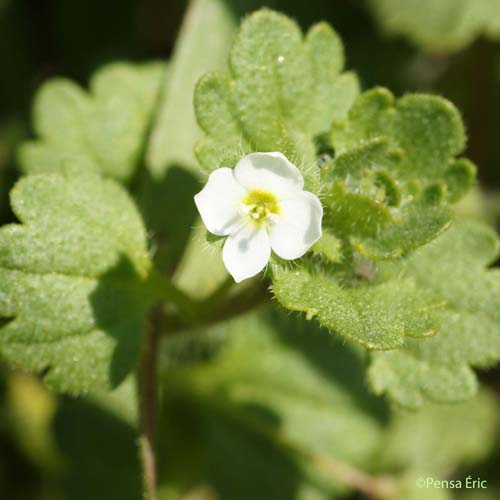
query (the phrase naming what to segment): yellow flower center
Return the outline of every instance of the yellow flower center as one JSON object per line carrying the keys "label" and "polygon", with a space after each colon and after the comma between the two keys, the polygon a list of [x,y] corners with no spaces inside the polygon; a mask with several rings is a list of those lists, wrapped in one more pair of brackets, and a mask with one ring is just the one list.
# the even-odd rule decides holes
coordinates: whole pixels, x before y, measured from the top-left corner
{"label": "yellow flower center", "polygon": [[273,222],[276,217],[280,214],[280,209],[278,201],[274,194],[261,190],[253,190],[246,195],[243,199],[242,202],[246,209],[248,215],[253,222],[259,224],[259,225],[266,222]]}

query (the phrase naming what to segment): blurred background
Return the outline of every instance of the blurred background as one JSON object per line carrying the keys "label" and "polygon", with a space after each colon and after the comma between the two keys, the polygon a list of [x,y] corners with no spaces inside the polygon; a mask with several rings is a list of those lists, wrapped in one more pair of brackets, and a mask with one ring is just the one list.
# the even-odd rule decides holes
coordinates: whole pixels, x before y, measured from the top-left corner
{"label": "blurred background", "polygon": [[[304,28],[321,19],[332,24],[344,41],[348,69],[357,71],[364,89],[378,85],[387,86],[397,95],[407,92],[422,91],[440,94],[453,101],[463,114],[469,137],[467,155],[478,165],[481,190],[472,194],[458,209],[498,224],[500,212],[499,192],[500,186],[500,19],[490,14],[476,22],[481,16],[475,12],[466,13],[466,4],[485,4],[475,0],[434,0],[435,13],[420,5],[421,25],[429,23],[421,33],[404,20],[404,12],[394,20],[389,14],[396,3],[411,16],[415,1],[353,0],[227,0],[228,6],[237,18],[264,5],[291,15]],[[94,70],[105,63],[117,60],[134,61],[169,60],[188,3],[182,0],[0,0],[0,219],[3,224],[13,219],[8,208],[7,193],[18,175],[16,164],[16,146],[30,136],[30,108],[34,93],[45,80],[55,76],[65,76],[85,86]],[[0,500],[136,499],[140,482],[135,455],[135,436],[130,416],[124,415],[123,406],[134,406],[127,386],[108,401],[90,401],[56,397],[45,390],[35,378],[10,371],[0,365]],[[500,483],[500,445],[494,443],[491,431],[488,452],[473,454],[470,468],[460,469],[460,464],[446,465],[468,473],[475,472]],[[500,370],[494,370],[481,375],[491,394],[500,394]],[[213,499],[212,492],[203,488],[188,498]],[[175,421],[170,428],[181,434],[170,437],[175,441],[183,432]],[[475,21],[472,27],[464,26],[459,16]],[[282,492],[273,498],[296,498]],[[179,459],[191,461],[197,452]],[[229,493],[221,498],[240,500]],[[376,408],[377,415],[383,415],[386,409]],[[491,496],[470,496],[466,498],[496,498]],[[444,25],[439,25],[440,15],[445,17]],[[455,26],[449,19],[458,18]]]}

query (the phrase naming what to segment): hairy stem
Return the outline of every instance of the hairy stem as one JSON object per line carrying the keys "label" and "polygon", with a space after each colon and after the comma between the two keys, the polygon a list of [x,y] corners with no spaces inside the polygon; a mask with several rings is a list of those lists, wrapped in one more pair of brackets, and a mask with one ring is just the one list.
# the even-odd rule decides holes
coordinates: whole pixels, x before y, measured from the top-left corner
{"label": "hairy stem", "polygon": [[166,313],[163,318],[162,334],[165,333],[169,335],[180,333],[193,327],[202,326],[209,326],[216,323],[227,320],[263,305],[271,301],[271,295],[268,290],[270,284],[268,280],[260,280],[234,294],[227,294],[227,283],[212,296],[205,300],[192,303],[194,313],[189,316],[181,311],[181,314],[172,314]]}
{"label": "hairy stem", "polygon": [[158,329],[160,310],[155,308],[151,314],[149,326],[145,339],[138,377],[140,425],[139,447],[143,476],[143,482],[144,500],[156,500],[156,423],[158,390],[157,383],[157,351],[159,337]]}

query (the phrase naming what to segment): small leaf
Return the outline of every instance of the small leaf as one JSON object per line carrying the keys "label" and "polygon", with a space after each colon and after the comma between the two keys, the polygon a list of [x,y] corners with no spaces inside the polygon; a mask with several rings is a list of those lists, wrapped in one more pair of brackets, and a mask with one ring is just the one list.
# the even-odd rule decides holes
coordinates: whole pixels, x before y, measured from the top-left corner
{"label": "small leaf", "polygon": [[38,140],[25,143],[20,147],[19,160],[25,173],[59,172],[67,164],[79,163],[81,171],[96,172],[123,181],[129,181],[140,161],[157,98],[164,66],[159,63],[137,65],[114,63],[101,68],[90,81],[90,93],[85,92],[69,80],[58,78],[49,81],[42,86],[35,97],[33,123]]}
{"label": "small leaf", "polygon": [[314,244],[311,250],[315,254],[321,255],[331,262],[340,262],[342,259],[342,242],[337,238],[330,233],[324,230],[322,236],[319,241]]}
{"label": "small leaf", "polygon": [[448,195],[451,202],[454,202],[459,200],[472,188],[475,183],[476,177],[476,167],[466,159],[458,159],[454,164],[452,164],[445,174],[444,179],[447,185]]}
{"label": "small leaf", "polygon": [[306,172],[316,161],[314,137],[327,131],[333,119],[343,117],[358,92],[357,79],[351,74],[340,74],[343,64],[343,51],[339,38],[327,24],[323,23],[313,26],[304,39],[298,26],[284,15],[264,9],[251,15],[243,22],[230,54],[230,75],[212,73],[202,78],[195,91],[195,108],[198,121],[207,136],[196,146],[196,153],[199,160],[206,169],[212,170],[223,165],[232,166],[245,152],[258,151],[281,151],[293,162],[302,166]]}
{"label": "small leaf", "polygon": [[402,162],[396,163],[398,178],[405,179],[417,178],[431,182],[442,179],[450,167],[450,162],[465,148],[465,133],[460,114],[450,102],[440,97],[427,95],[407,95],[397,100],[385,89],[378,88],[366,92],[357,99],[349,112],[347,120],[335,122],[332,131],[332,141],[336,150],[340,153],[358,146],[369,140],[381,137],[389,141],[390,146],[403,151]]}
{"label": "small leaf", "polygon": [[485,226],[475,223],[462,223],[454,226],[439,238],[417,251],[405,261],[382,266],[382,270],[390,275],[397,273],[401,278],[414,279],[418,287],[441,298],[447,304],[444,309],[436,312],[441,324],[440,330],[435,337],[417,342],[409,340],[405,349],[389,353],[374,353],[369,373],[370,382],[377,393],[386,393],[391,399],[404,406],[415,408],[420,407],[426,400],[452,402],[464,400],[473,396],[477,390],[477,379],[471,367],[489,367],[500,359],[500,274],[497,269],[489,270],[484,268],[498,257],[499,243],[494,231]]}
{"label": "small leaf", "polygon": [[383,204],[379,202],[361,194],[347,192],[345,185],[338,180],[330,189],[325,197],[325,203],[328,207],[325,219],[329,227],[337,234],[346,237],[350,235],[359,235],[368,237],[375,236],[390,224],[392,218],[389,208]]}
{"label": "small leaf", "polygon": [[285,308],[306,313],[308,319],[315,317],[320,323],[331,331],[371,349],[394,349],[404,345],[408,337],[424,337],[432,335],[437,331],[439,325],[434,316],[433,309],[440,304],[429,294],[423,293],[417,289],[411,280],[391,281],[374,286],[342,287],[332,278],[324,275],[314,274],[304,269],[280,270],[273,275],[273,291],[276,298]]}
{"label": "small leaf", "polygon": [[323,168],[321,174],[326,224],[339,236],[351,244],[356,251],[373,260],[393,259],[406,255],[440,235],[451,223],[451,214],[448,205],[459,200],[473,185],[475,178],[475,168],[468,160],[456,157],[465,147],[465,132],[460,115],[450,103],[439,97],[426,95],[407,95],[397,101],[388,90],[379,88],[364,93],[353,104],[346,119],[334,122],[332,129],[332,142],[337,156]]}
{"label": "small leaf", "polygon": [[28,176],[19,181],[11,193],[11,208],[22,223],[4,226],[0,231],[0,315],[9,320],[0,330],[0,354],[8,361],[27,370],[44,372],[47,383],[59,391],[79,393],[93,389],[116,386],[132,368],[139,350],[145,314],[153,298],[153,292],[148,282],[151,266],[147,251],[145,231],[139,214],[125,191],[112,181],[90,174],[79,174],[72,172]]}
{"label": "small leaf", "polygon": [[398,219],[395,223],[380,231],[375,236],[363,238],[352,238],[353,247],[362,255],[373,260],[391,260],[405,255],[431,241],[448,228],[451,222],[451,213],[446,207],[426,204],[421,198],[415,202],[402,209]]}

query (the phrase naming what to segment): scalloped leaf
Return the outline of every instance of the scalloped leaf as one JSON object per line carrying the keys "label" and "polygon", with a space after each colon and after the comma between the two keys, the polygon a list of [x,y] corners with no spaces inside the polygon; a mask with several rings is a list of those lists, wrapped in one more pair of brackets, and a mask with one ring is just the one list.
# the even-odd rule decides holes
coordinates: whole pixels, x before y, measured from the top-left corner
{"label": "scalloped leaf", "polygon": [[441,305],[433,296],[417,289],[411,280],[390,281],[382,284],[356,287],[343,287],[331,277],[300,269],[279,269],[273,273],[273,293],[282,306],[290,310],[304,312],[308,319],[316,318],[322,326],[370,349],[394,349],[403,346],[409,337],[421,338],[435,334],[439,326],[434,309]]}
{"label": "scalloped leaf", "polygon": [[26,370],[43,372],[47,384],[59,391],[79,393],[98,388],[115,387],[133,367],[139,350],[145,316],[154,294],[149,281],[151,265],[147,251],[145,230],[139,214],[126,192],[112,180],[104,180],[92,174],[77,174],[72,171],[67,173],[31,175],[20,180],[11,192],[11,206],[22,224],[10,224],[0,229],[0,316],[7,319],[0,331],[0,354],[7,361]]}
{"label": "scalloped leaf", "polygon": [[386,395],[397,403],[410,408],[418,408],[427,400],[445,402],[461,401],[473,396],[477,390],[477,379],[471,367],[488,367],[500,360],[500,272],[496,269],[485,269],[499,256],[499,242],[495,232],[486,226],[472,222],[457,224],[436,240],[417,251],[405,261],[382,266],[382,272],[391,275],[395,273],[403,279],[413,279],[419,288],[440,297],[446,304],[445,308],[436,312],[441,324],[440,330],[435,337],[417,342],[408,339],[406,348],[388,353],[374,353],[369,371],[370,382],[377,393]]}
{"label": "scalloped leaf", "polygon": [[[401,161],[392,163],[396,176],[402,180],[418,179],[422,182],[435,182],[443,179],[448,171],[455,166],[456,158],[465,148],[465,130],[460,115],[454,106],[447,100],[437,96],[418,94],[408,94],[397,100],[387,89],[376,88],[362,94],[351,107],[346,120],[338,121],[332,126],[332,142],[338,154],[362,145],[372,139],[383,138],[388,141],[391,148],[401,152]],[[465,179],[471,184],[473,179]]]}
{"label": "scalloped leaf", "polygon": [[165,65],[160,63],[137,65],[126,63],[113,63],[105,66],[95,73],[90,82],[90,89],[88,93],[70,80],[58,78],[47,81],[37,93],[34,101],[33,124],[37,139],[20,145],[19,160],[24,173],[59,172],[67,162],[73,165],[78,164],[81,171],[97,172],[124,182],[130,180],[141,160],[160,86]]}
{"label": "scalloped leaf", "polygon": [[198,123],[207,135],[196,146],[196,154],[200,162],[206,169],[211,170],[224,165],[232,167],[245,152],[258,151],[280,151],[293,161],[308,170],[316,161],[314,137],[328,130],[333,119],[343,117],[358,93],[358,81],[352,73],[340,73],[344,63],[342,46],[339,38],[329,25],[322,23],[313,26],[304,38],[297,24],[284,15],[264,9],[251,15],[244,20],[230,54],[230,74],[212,73],[201,78],[195,92],[195,107]]}
{"label": "scalloped leaf", "polygon": [[312,246],[311,251],[315,254],[321,256],[330,262],[341,262],[343,257],[342,252],[342,241],[326,230],[323,230],[322,237]]}
{"label": "scalloped leaf", "polygon": [[452,218],[450,210],[444,206],[426,203],[425,196],[419,197],[415,202],[403,207],[397,215],[397,219],[391,224],[380,230],[374,235],[369,235],[364,238],[355,237],[351,238],[352,246],[362,255],[373,260],[392,260],[408,254],[412,251],[433,240],[450,226]]}
{"label": "scalloped leaf", "polygon": [[417,45],[429,51],[437,51],[452,52],[462,49],[471,43],[482,34],[497,40],[500,36],[500,4],[495,0],[407,0],[403,3],[399,0],[370,0],[369,5],[381,27],[390,35],[404,35]]}
{"label": "scalloped leaf", "polygon": [[407,95],[397,101],[387,89],[377,88],[362,94],[352,106],[346,119],[334,122],[331,134],[337,156],[322,169],[321,178],[323,185],[326,224],[338,235],[350,242],[356,251],[373,260],[394,259],[405,255],[439,236],[451,223],[451,214],[448,205],[459,200],[475,183],[475,167],[469,160],[455,157],[465,148],[465,133],[460,115],[451,103],[441,98],[427,95]]}

